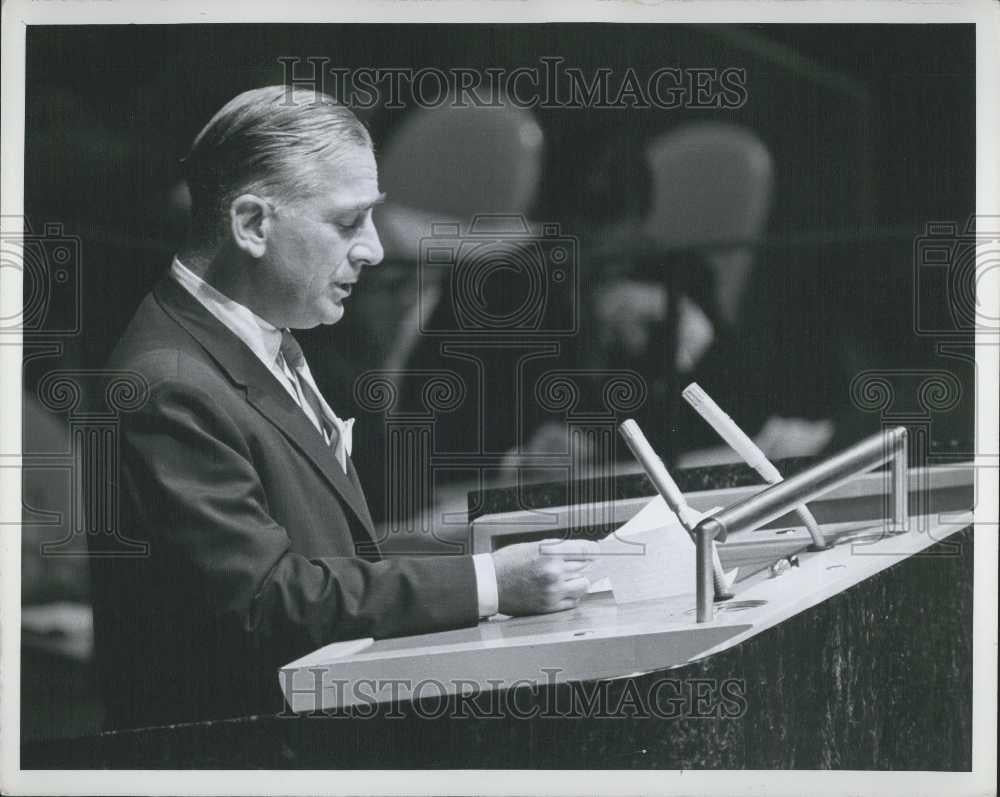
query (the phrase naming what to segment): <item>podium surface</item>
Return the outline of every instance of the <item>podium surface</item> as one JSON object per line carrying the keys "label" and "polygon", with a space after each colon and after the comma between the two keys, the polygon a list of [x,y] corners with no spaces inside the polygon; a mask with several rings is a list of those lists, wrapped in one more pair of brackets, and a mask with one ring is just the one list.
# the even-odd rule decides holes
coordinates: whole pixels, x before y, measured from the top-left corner
{"label": "podium surface", "polygon": [[[694,594],[618,604],[610,592],[589,594],[576,609],[530,617],[494,617],[476,627],[403,638],[334,643],[283,667],[278,679],[290,709],[296,713],[344,709],[348,707],[527,686],[619,678],[678,667],[721,652],[913,556],[971,524],[972,471],[966,466],[915,470],[911,475],[911,504],[925,513],[912,516],[908,533],[890,533],[883,517],[823,524],[830,548],[812,552],[806,528],[780,522],[754,532],[750,540],[718,547],[725,569],[738,569],[731,599],[717,602],[713,621],[697,623]],[[885,476],[876,473],[855,480],[816,504],[821,517],[826,518],[842,503],[878,516],[882,500],[864,502],[862,498],[880,498]],[[491,545],[502,544],[505,524],[497,516],[487,518]],[[696,501],[733,499],[756,488],[694,496]],[[644,498],[629,502],[625,515],[647,502]]]}

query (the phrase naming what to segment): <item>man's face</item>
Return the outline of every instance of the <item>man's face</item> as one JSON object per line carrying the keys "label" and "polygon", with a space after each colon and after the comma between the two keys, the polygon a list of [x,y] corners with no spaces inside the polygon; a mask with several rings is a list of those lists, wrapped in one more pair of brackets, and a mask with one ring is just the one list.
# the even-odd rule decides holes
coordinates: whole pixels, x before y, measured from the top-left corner
{"label": "man's face", "polygon": [[339,321],[344,313],[344,300],[349,297],[365,266],[378,264],[383,259],[383,250],[372,219],[372,207],[384,198],[378,188],[377,166],[371,149],[360,145],[351,145],[338,152],[323,157],[312,167],[311,178],[321,188],[309,197],[277,203],[271,215],[265,255],[258,262],[265,278],[257,283],[267,285],[268,295],[260,298],[269,311],[265,318],[276,326],[302,329]]}

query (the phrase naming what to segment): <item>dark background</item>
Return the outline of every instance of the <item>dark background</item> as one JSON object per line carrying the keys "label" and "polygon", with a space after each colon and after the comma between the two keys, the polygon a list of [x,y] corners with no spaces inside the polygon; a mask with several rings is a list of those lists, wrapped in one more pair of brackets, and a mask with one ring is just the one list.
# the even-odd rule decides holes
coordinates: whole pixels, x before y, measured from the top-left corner
{"label": "dark background", "polygon": [[[750,423],[766,410],[808,417],[840,417],[842,436],[852,438],[878,418],[862,418],[851,410],[847,385],[862,368],[943,367],[968,383],[972,373],[957,360],[935,355],[936,340],[913,332],[913,242],[929,221],[950,220],[962,226],[974,211],[974,27],[955,25],[799,25],[711,26],[560,24],[556,25],[256,25],[32,27],[28,30],[25,195],[28,220],[35,230],[58,221],[67,235],[81,237],[82,334],[63,340],[65,362],[100,367],[139,301],[164,269],[183,234],[184,219],[168,211],[168,193],[179,177],[178,161],[203,123],[229,98],[247,88],[284,80],[278,57],[326,56],[342,67],[539,67],[542,55],[559,55],[588,74],[607,66],[618,75],[631,66],[642,76],[661,66],[746,68],[748,101],[735,110],[535,109],[545,136],[545,168],[532,219],[559,222],[566,233],[585,237],[594,226],[643,212],[647,186],[641,152],[651,137],[696,117],[732,121],[753,128],[772,152],[777,170],[767,247],[758,252],[740,360],[750,351],[764,399],[741,416]],[[314,368],[324,379],[322,352],[345,351],[357,345],[345,324],[304,335]],[[936,422],[948,438],[970,439],[971,402]],[[364,112],[377,144],[384,143],[407,110]],[[720,403],[753,387],[728,385],[723,372],[713,385]],[[24,374],[29,389],[54,362],[45,357]],[[923,298],[946,316],[944,292],[929,286]],[[581,253],[583,278],[602,267]]]}

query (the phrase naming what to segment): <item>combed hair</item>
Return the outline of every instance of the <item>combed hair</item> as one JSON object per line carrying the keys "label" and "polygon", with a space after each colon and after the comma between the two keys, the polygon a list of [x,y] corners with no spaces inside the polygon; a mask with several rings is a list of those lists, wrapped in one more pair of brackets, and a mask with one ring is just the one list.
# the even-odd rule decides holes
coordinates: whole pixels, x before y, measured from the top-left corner
{"label": "combed hair", "polygon": [[214,241],[227,223],[230,204],[239,194],[252,193],[290,198],[310,195],[320,187],[311,182],[310,162],[318,155],[335,151],[346,144],[373,146],[368,131],[352,112],[329,95],[303,87],[276,85],[247,91],[234,97],[217,112],[196,137],[183,163],[191,199],[192,232],[196,240]]}

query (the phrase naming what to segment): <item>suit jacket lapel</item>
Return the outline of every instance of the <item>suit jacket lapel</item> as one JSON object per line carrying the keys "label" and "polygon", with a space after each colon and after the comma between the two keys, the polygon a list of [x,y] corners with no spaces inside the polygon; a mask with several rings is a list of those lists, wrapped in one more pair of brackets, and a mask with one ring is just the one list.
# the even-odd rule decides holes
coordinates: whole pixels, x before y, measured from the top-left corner
{"label": "suit jacket lapel", "polygon": [[362,520],[372,539],[358,544],[358,554],[363,557],[377,559],[381,557],[373,522],[370,515],[367,500],[351,458],[348,454],[347,461],[347,475],[351,483],[361,496],[361,507],[363,511]]}
{"label": "suit jacket lapel", "polygon": [[[374,527],[357,477],[345,474],[331,448],[325,444],[317,430],[272,374],[244,343],[168,275],[153,289],[158,301],[165,311],[187,330],[232,379],[245,387],[248,402],[294,444],[298,450],[312,462],[353,511],[369,535],[374,538]],[[348,471],[353,471],[353,465],[349,464]]]}
{"label": "suit jacket lapel", "polygon": [[361,506],[364,510],[364,514],[363,519],[368,527],[373,529],[374,525],[370,515],[367,500],[357,473],[349,454],[346,461],[347,463],[347,476],[350,482],[361,496]]}
{"label": "suit jacket lapel", "polygon": [[276,384],[274,389],[261,389],[261,385],[247,384],[247,400],[269,421],[273,424],[304,454],[316,465],[349,505],[370,535],[374,536],[374,530],[363,493],[348,477],[345,473],[331,448],[324,442],[319,433],[301,409],[288,395],[281,386]]}

